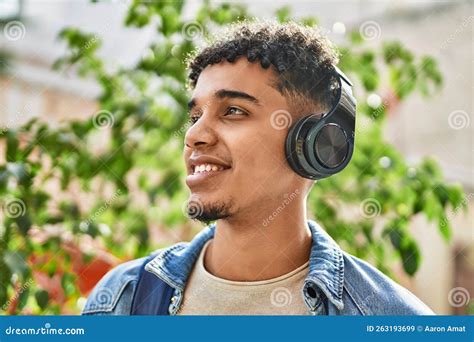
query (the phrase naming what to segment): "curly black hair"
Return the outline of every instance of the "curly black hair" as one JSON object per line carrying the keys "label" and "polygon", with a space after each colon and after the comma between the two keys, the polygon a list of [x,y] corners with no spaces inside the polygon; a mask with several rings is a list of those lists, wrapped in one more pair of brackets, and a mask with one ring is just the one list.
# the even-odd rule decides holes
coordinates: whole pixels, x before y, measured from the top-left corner
{"label": "curly black hair", "polygon": [[293,111],[313,111],[317,108],[321,110],[330,110],[339,86],[334,68],[338,61],[338,54],[329,40],[316,28],[304,26],[291,22],[281,24],[273,22],[242,22],[232,26],[227,30],[216,36],[210,44],[197,51],[188,58],[189,78],[189,87],[194,88],[202,71],[209,65],[220,63],[225,60],[232,63],[242,56],[246,57],[249,62],[259,62],[264,69],[271,67],[275,71],[277,76],[273,85],[288,100]]}

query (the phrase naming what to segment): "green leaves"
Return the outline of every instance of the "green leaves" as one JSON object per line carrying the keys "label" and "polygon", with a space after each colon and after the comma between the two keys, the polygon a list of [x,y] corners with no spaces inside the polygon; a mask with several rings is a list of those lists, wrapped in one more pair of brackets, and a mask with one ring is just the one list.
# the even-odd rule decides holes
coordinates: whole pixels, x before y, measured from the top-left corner
{"label": "green leaves", "polygon": [[170,36],[181,28],[180,18],[180,14],[176,8],[167,4],[160,12],[161,22],[161,33],[165,36]]}
{"label": "green leaves", "polygon": [[404,48],[400,42],[387,42],[383,44],[383,55],[385,63],[390,67],[390,77],[391,85],[399,98],[403,99],[411,93],[418,87],[423,96],[431,95],[433,91],[439,89],[442,84],[442,77],[435,60],[431,57],[427,56],[423,56],[417,65],[414,55],[408,49]]}
{"label": "green leaves", "polygon": [[101,46],[101,42],[97,35],[93,34],[86,34],[82,32],[76,28],[67,28],[62,30],[59,34],[59,38],[60,38],[68,42],[71,52],[75,53],[79,56],[91,55],[97,51]]}
{"label": "green leaves", "polygon": [[388,235],[393,246],[400,256],[405,272],[409,275],[414,275],[420,266],[421,260],[420,252],[417,244],[410,235],[408,231],[408,220],[401,218],[391,220],[385,227],[383,234]]}
{"label": "green leaves", "polygon": [[289,6],[285,6],[283,7],[282,7],[275,12],[276,17],[278,21],[278,22],[283,23],[288,21],[291,20],[291,9]]}
{"label": "green leaves", "polygon": [[[82,32],[76,28],[66,28],[59,33],[59,38],[67,42],[69,49],[69,55],[60,59],[54,64],[54,68],[59,68],[66,64],[72,65],[82,60],[87,60],[92,65],[98,61],[93,58],[97,50],[100,48],[101,44],[100,38],[94,34],[87,34]],[[82,69],[82,71],[86,72],[86,69]]]}
{"label": "green leaves", "polygon": [[246,10],[244,6],[239,4],[233,4],[222,2],[224,3],[217,3],[217,7],[213,7],[209,1],[209,7],[207,8],[209,15],[209,19],[215,23],[221,26],[227,24],[244,19],[247,15]]}
{"label": "green leaves", "polygon": [[419,79],[419,89],[422,95],[426,97],[432,95],[435,91],[440,89],[442,84],[443,79],[440,71],[438,67],[437,63],[433,58],[428,56],[425,56],[421,59],[420,64],[418,77]]}
{"label": "green leaves", "polygon": [[6,158],[7,162],[12,162],[16,161],[20,157],[18,153],[19,147],[19,142],[17,134],[17,132],[13,130],[8,130],[6,133],[7,140],[6,142],[7,146],[6,151]]}
{"label": "green leaves", "polygon": [[176,24],[183,8],[184,2],[183,0],[166,1],[155,1],[145,2],[137,0],[134,0],[128,11],[125,21],[125,25],[141,28],[149,24],[152,20],[154,16],[159,16],[162,22],[160,28],[161,32],[166,35],[173,31],[173,28],[177,28]]}
{"label": "green leaves", "polygon": [[42,310],[45,310],[48,304],[49,299],[49,295],[47,291],[43,290],[37,290],[35,293],[35,298],[38,305]]}
{"label": "green leaves", "polygon": [[346,72],[350,71],[356,74],[358,79],[360,79],[365,91],[371,92],[377,89],[379,84],[379,73],[376,67],[376,52],[370,49],[366,49],[359,52],[359,51],[346,47],[339,47],[340,55],[340,68]]}
{"label": "green leaves", "polygon": [[408,275],[413,276],[418,269],[421,263],[421,257],[418,245],[414,240],[410,239],[405,241],[405,242],[401,247],[399,251],[402,259],[403,265],[404,270]]}
{"label": "green leaves", "polygon": [[8,290],[11,286],[10,281],[11,273],[10,269],[4,260],[4,255],[6,247],[4,243],[0,238],[0,306],[2,306],[3,307],[6,303],[8,299]]}

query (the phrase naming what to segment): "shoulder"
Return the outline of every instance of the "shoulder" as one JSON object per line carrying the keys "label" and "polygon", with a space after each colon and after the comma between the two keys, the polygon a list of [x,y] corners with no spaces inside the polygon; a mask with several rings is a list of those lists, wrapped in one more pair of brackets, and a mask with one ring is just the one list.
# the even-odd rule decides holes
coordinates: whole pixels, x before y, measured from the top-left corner
{"label": "shoulder", "polygon": [[344,290],[360,311],[366,315],[434,315],[433,311],[410,291],[396,283],[377,269],[363,260],[344,252],[344,271],[345,275]]}
{"label": "shoulder", "polygon": [[174,249],[183,243],[180,243],[169,247],[158,250],[145,257],[125,262],[117,266],[108,272],[96,285],[88,297],[85,305],[82,311],[82,315],[130,315],[133,297],[140,274],[142,268],[147,260],[150,260],[159,255],[163,255]]}

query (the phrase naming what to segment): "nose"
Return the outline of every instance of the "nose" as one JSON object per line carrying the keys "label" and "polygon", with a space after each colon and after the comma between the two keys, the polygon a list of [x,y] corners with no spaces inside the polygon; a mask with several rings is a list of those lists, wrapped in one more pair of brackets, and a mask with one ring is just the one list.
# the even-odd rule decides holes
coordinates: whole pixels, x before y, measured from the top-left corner
{"label": "nose", "polygon": [[216,134],[208,117],[206,114],[202,114],[200,118],[187,130],[185,137],[185,143],[186,147],[195,149],[214,145],[217,140]]}

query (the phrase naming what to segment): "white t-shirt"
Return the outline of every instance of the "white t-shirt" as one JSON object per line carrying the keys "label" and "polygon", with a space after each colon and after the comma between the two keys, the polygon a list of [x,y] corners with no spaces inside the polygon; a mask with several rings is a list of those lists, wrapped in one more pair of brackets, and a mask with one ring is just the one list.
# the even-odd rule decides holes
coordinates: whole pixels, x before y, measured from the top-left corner
{"label": "white t-shirt", "polygon": [[185,289],[183,302],[177,314],[182,315],[310,315],[304,302],[302,292],[303,284],[309,270],[309,261],[287,274],[269,280],[247,282],[226,280],[210,274],[204,267],[204,255],[210,241],[208,241],[203,248],[189,278]]}

